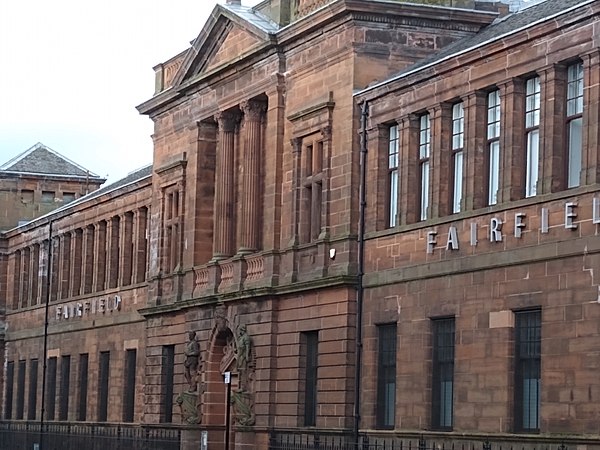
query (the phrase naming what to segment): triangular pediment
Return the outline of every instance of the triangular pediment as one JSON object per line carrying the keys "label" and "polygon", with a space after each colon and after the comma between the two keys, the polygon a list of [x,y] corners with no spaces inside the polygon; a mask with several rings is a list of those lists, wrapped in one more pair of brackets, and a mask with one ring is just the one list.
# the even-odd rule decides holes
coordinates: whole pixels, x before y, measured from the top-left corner
{"label": "triangular pediment", "polygon": [[254,49],[270,41],[270,33],[276,30],[270,28],[272,24],[267,22],[251,9],[237,9],[227,8],[221,5],[217,5],[204,27],[187,52],[172,85],[177,86],[204,73],[208,73],[239,59],[241,56],[249,54]]}

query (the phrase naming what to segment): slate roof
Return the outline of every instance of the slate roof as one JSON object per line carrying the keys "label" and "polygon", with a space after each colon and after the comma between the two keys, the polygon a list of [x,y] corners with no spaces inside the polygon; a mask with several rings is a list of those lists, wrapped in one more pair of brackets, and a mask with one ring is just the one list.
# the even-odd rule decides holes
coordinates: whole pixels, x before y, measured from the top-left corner
{"label": "slate roof", "polygon": [[596,0],[545,0],[532,6],[526,7],[497,20],[476,34],[457,41],[451,44],[434,54],[405,69],[394,76],[382,82],[369,87],[355,94],[364,93],[404,77],[419,70],[458,55],[477,48],[500,39],[537,23],[545,21],[578,7],[591,3]]}
{"label": "slate roof", "polygon": [[72,161],[41,143],[35,145],[4,164],[0,167],[0,171],[16,173],[38,174],[75,177],[94,178],[104,182],[98,175]]}
{"label": "slate roof", "polygon": [[277,32],[279,30],[279,26],[273,21],[253,8],[240,5],[230,4],[224,4],[220,6],[236,15],[257,27],[266,33],[272,34]]}

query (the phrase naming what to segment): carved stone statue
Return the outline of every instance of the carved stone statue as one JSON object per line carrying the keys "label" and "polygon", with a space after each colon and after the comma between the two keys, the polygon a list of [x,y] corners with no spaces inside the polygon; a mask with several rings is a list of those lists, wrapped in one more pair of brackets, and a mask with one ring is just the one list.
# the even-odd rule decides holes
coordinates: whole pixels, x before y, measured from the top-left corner
{"label": "carved stone statue", "polygon": [[197,389],[197,375],[200,358],[200,347],[198,342],[196,339],[196,333],[191,330],[188,334],[189,341],[186,345],[184,353],[185,357],[184,365],[185,373],[184,371],[185,378],[189,386],[189,391],[194,393]]}

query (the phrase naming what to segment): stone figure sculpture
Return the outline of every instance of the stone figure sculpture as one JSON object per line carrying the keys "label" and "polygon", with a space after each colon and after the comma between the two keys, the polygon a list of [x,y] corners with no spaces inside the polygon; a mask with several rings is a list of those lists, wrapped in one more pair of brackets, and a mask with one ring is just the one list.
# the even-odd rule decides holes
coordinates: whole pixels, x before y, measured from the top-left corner
{"label": "stone figure sculpture", "polygon": [[184,368],[185,370],[184,375],[189,387],[189,392],[195,392],[197,389],[197,375],[200,357],[200,347],[196,337],[196,333],[191,330],[188,334],[189,341],[186,345],[184,353],[185,355]]}

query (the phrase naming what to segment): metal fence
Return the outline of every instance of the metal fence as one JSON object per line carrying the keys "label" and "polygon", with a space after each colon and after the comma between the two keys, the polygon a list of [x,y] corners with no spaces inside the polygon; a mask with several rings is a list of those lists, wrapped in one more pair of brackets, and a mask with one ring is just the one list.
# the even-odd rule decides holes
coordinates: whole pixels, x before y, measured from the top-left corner
{"label": "metal fence", "polygon": [[[180,450],[181,431],[173,428],[166,428],[118,424],[67,424],[49,423],[44,425],[43,450]],[[0,422],[0,450],[33,450],[40,441],[40,424],[23,422]]]}
{"label": "metal fence", "polygon": [[529,442],[520,444],[503,441],[493,442],[489,440],[479,441],[460,441],[452,442],[450,438],[444,440],[431,438],[410,438],[394,436],[378,437],[361,434],[358,439],[358,444],[353,436],[346,434],[337,434],[322,432],[309,433],[293,432],[270,432],[269,450],[570,450],[564,443],[556,444],[540,444]]}

